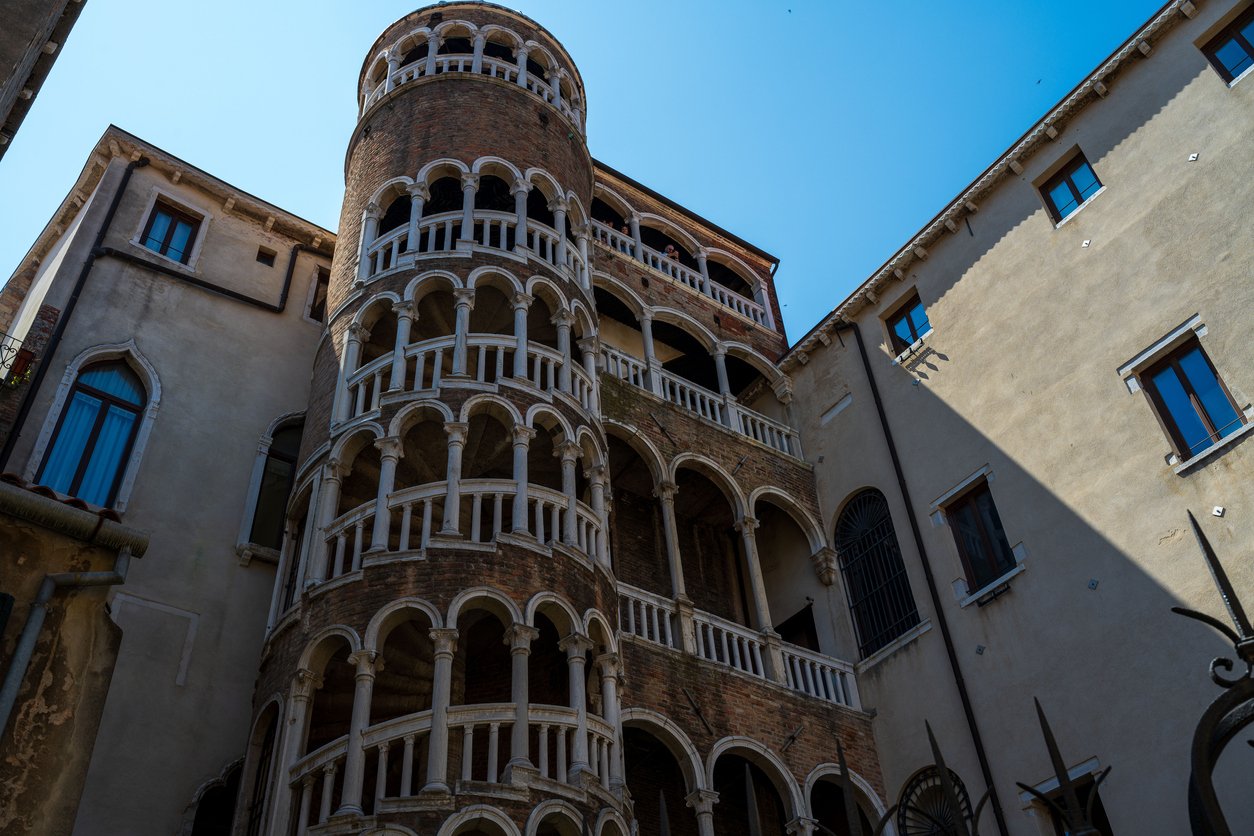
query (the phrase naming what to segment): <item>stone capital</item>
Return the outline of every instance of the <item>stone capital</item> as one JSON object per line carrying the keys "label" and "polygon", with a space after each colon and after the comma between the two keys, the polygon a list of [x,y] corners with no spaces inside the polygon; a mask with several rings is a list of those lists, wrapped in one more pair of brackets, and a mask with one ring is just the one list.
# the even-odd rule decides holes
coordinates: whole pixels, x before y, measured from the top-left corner
{"label": "stone capital", "polygon": [[432,628],[429,633],[434,645],[434,653],[437,655],[446,655],[451,656],[455,653],[459,632],[453,628]]}
{"label": "stone capital", "polygon": [[292,687],[293,699],[310,700],[314,691],[322,687],[323,683],[323,677],[308,669],[300,668],[295,675]]}
{"label": "stone capital", "polygon": [[839,563],[837,554],[832,548],[823,546],[810,557],[817,576],[824,585],[830,586],[834,583],[839,571]]}
{"label": "stone capital", "polygon": [[698,246],[694,252],[694,257],[699,260],[704,259],[708,259],[709,251],[706,247],[702,246]]}
{"label": "stone capital", "polygon": [[403,300],[392,305],[392,311],[400,318],[407,318],[411,320],[418,320],[418,314],[414,300]]}
{"label": "stone capital", "polygon": [[480,175],[475,173],[465,173],[461,175],[461,182],[463,191],[468,189],[477,190],[478,184],[480,179]]}
{"label": "stone capital", "polygon": [[677,487],[676,483],[664,479],[654,487],[653,493],[655,497],[665,502],[672,502],[677,493]]}
{"label": "stone capital", "polygon": [[365,209],[365,213],[366,217],[378,220],[382,217],[383,213],[382,209],[377,203],[373,202],[368,203]]}
{"label": "stone capital", "polygon": [[424,183],[415,183],[407,187],[407,191],[411,198],[420,198],[425,201],[430,199],[430,193],[428,185]]}
{"label": "stone capital", "polygon": [[810,836],[815,833],[815,828],[818,820],[804,817],[797,817],[786,823],[786,832],[794,836]]}
{"label": "stone capital", "polygon": [[723,343],[720,342],[715,344],[710,353],[713,356],[717,356],[726,357],[727,353],[727,346]]}
{"label": "stone capital", "polygon": [[387,436],[375,440],[374,445],[380,452],[381,457],[398,459],[403,457],[403,439],[395,436]]}
{"label": "stone capital", "polygon": [[576,345],[582,352],[596,354],[599,350],[600,346],[598,337],[593,336],[582,338],[576,341]]}
{"label": "stone capital", "polygon": [[373,677],[375,674],[375,663],[378,655],[375,651],[363,650],[359,650],[349,654],[348,661],[352,663],[356,666],[356,675],[358,678],[365,677]]}
{"label": "stone capital", "polygon": [[563,462],[572,462],[578,459],[582,453],[582,448],[577,442],[568,440],[560,443],[554,447],[554,456],[558,458]]}
{"label": "stone capital", "polygon": [[460,422],[445,422],[444,427],[450,444],[464,444],[468,431],[468,423]]}
{"label": "stone capital", "polygon": [[521,178],[519,178],[514,180],[511,186],[511,194],[516,196],[520,193],[529,193],[533,187],[530,182]]}
{"label": "stone capital", "polygon": [[735,524],[735,528],[744,535],[748,536],[753,534],[755,530],[759,527],[760,523],[758,519],[752,516],[744,515]]}
{"label": "stone capital", "polygon": [[792,380],[787,377],[781,377],[771,384],[778,400],[782,403],[787,404],[791,402],[793,394]]}
{"label": "stone capital", "polygon": [[548,202],[547,207],[549,211],[555,213],[560,212],[564,213],[568,211],[569,205],[566,200],[560,198]]}
{"label": "stone capital", "polygon": [[592,641],[587,637],[577,633],[572,633],[557,643],[559,648],[567,653],[568,660],[583,660],[586,654],[594,645]]}
{"label": "stone capital", "polygon": [[604,484],[606,480],[606,476],[607,468],[602,464],[593,464],[584,471],[584,476],[592,482]]}
{"label": "stone capital", "polygon": [[596,657],[594,661],[599,671],[603,677],[617,677],[621,671],[621,659],[617,653],[605,653]]}
{"label": "stone capital", "polygon": [[529,654],[531,644],[539,635],[539,629],[520,623],[516,623],[504,631],[504,644],[511,648],[511,652]]}
{"label": "stone capital", "polygon": [[517,426],[512,429],[513,439],[514,446],[527,446],[531,440],[535,437],[537,433],[535,429],[529,427]]}
{"label": "stone capital", "polygon": [[323,476],[323,481],[338,482],[346,475],[347,468],[339,459],[329,458],[325,464],[325,470]]}
{"label": "stone capital", "polygon": [[699,789],[687,795],[685,798],[686,805],[694,810],[697,814],[712,814],[714,805],[719,801],[719,793],[715,791],[704,789]]}
{"label": "stone capital", "polygon": [[464,306],[473,309],[475,298],[475,290],[472,288],[454,288],[453,293],[456,306]]}
{"label": "stone capital", "polygon": [[574,322],[575,316],[569,309],[563,308],[559,308],[553,315],[550,320],[552,324],[559,326],[569,326]]}
{"label": "stone capital", "polygon": [[534,296],[526,293],[518,292],[512,295],[513,306],[515,310],[522,309],[528,309],[534,300]]}
{"label": "stone capital", "polygon": [[346,333],[350,342],[353,341],[362,342],[369,339],[370,331],[366,326],[359,322],[353,322],[348,327]]}

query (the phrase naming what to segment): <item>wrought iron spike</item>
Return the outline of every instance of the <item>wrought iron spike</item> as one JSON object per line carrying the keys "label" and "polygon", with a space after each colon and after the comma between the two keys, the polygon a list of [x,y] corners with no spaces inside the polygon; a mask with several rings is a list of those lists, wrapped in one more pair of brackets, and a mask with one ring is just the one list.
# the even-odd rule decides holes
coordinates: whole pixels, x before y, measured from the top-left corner
{"label": "wrought iron spike", "polygon": [[851,779],[842,742],[838,738],[837,743],[838,764],[841,774],[842,795],[846,813],[846,823],[849,830],[850,836],[857,836],[862,830],[858,816],[858,809]]}
{"label": "wrought iron spike", "polygon": [[949,771],[939,747],[929,722],[925,720],[925,725],[935,764],[943,793],[947,801],[955,812],[957,831],[956,836],[974,836],[963,814],[962,805],[950,779]]}
{"label": "wrought iron spike", "polygon": [[1240,636],[1230,627],[1215,617],[1185,607],[1173,606],[1171,612],[1182,615],[1204,623],[1222,633],[1235,645],[1241,641]]}
{"label": "wrought iron spike", "polygon": [[1192,512],[1187,510],[1188,518],[1199,546],[1202,550],[1213,579],[1220,592],[1221,596],[1242,640],[1254,639],[1254,631],[1226,572]]}
{"label": "wrought iron spike", "polygon": [[1063,803],[1068,813],[1065,820],[1073,827],[1080,827],[1083,814],[1074,782],[1071,779],[1054,735],[1038,699],[1034,697],[1034,703],[1052,766],[1062,792]]}

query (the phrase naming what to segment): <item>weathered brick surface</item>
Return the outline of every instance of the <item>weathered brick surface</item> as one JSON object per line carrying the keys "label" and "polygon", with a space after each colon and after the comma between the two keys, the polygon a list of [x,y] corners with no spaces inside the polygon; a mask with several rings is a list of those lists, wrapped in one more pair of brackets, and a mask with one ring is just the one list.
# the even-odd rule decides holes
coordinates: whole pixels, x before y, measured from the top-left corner
{"label": "weathered brick surface", "polygon": [[[43,358],[46,347],[60,314],[60,310],[48,305],[42,305],[38,311],[30,329],[23,340],[22,347],[33,353],[35,359],[29,368],[32,375]],[[0,380],[11,381],[13,385],[6,383],[0,383],[0,445],[2,445],[13,428],[22,400],[28,393],[30,386],[29,382],[19,382],[6,370],[0,376]]]}

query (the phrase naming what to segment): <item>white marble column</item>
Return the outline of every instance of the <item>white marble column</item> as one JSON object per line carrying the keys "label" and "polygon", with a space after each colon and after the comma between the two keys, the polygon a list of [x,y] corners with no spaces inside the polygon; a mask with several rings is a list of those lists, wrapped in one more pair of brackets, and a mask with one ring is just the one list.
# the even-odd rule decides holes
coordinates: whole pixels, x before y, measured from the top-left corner
{"label": "white marble column", "polygon": [[411,206],[407,232],[406,250],[411,256],[417,253],[421,247],[420,231],[421,219],[426,200],[430,198],[429,190],[426,184],[416,183],[408,187],[408,193],[411,199]]}
{"label": "white marble column", "polygon": [[389,498],[394,488],[398,460],[403,456],[402,439],[398,437],[386,437],[375,440],[375,446],[379,449],[381,459],[379,480],[371,542],[368,552],[374,554],[382,553],[388,550],[391,516],[390,518]]}
{"label": "white marble column", "polygon": [[397,330],[388,388],[389,393],[404,390],[405,384],[407,361],[405,350],[409,343],[413,321],[418,318],[414,301],[406,300],[393,305],[392,309],[397,317]]}
{"label": "white marble column", "polygon": [[389,52],[387,59],[387,74],[385,80],[384,93],[390,93],[395,87],[395,83],[393,77],[396,72],[403,57],[402,53],[396,52]]}
{"label": "white marble column", "polygon": [[758,519],[744,515],[734,526],[741,533],[745,557],[747,573],[749,578],[754,609],[754,627],[761,631],[770,630],[772,626],[768,600],[757,551],[755,531],[759,525]]}
{"label": "white marble column", "polygon": [[589,255],[589,241],[590,233],[588,223],[584,222],[576,231],[577,247],[581,261],[578,278],[580,285],[586,288],[591,288],[590,264]]}
{"label": "white marble column", "polygon": [[435,74],[436,70],[436,59],[441,40],[438,35],[433,32],[428,34],[427,39],[427,45],[428,49],[424,69],[424,75],[430,76]]}
{"label": "white marble column", "polygon": [[310,570],[309,575],[311,582],[320,583],[327,578],[328,550],[326,529],[337,515],[343,475],[339,461],[331,458],[324,466],[320,493],[321,507],[314,525],[314,540],[311,546]]}
{"label": "white marble column", "polygon": [[568,241],[566,235],[566,219],[568,207],[564,200],[556,200],[548,203],[548,208],[554,215],[554,224],[557,235],[556,261],[559,268],[565,268],[567,264],[568,248]]}
{"label": "white marble column", "polygon": [[[561,541],[572,548],[577,544],[577,532],[576,463],[582,451],[578,443],[571,441],[565,441],[558,445],[554,455],[560,458],[562,491],[566,499],[566,506],[560,537]],[[557,532],[553,532],[557,540]]]}
{"label": "white marble column", "polygon": [[571,783],[577,783],[577,774],[589,771],[587,721],[586,672],[586,654],[593,646],[591,640],[579,634],[571,634],[559,643],[559,648],[567,653],[569,681],[570,707],[577,711],[577,724],[571,751],[568,775]]}
{"label": "white marble column", "polygon": [[513,376],[521,381],[528,380],[528,334],[527,319],[529,308],[535,297],[525,293],[515,293],[513,297],[514,328],[515,342],[514,365]]}
{"label": "white marble column", "polygon": [[648,379],[646,382],[649,390],[658,395],[662,396],[662,382],[659,374],[661,367],[660,363],[656,359],[652,329],[652,315],[646,311],[639,319],[642,335],[642,340],[645,357],[646,370]]}
{"label": "white marble column", "polygon": [[709,790],[697,790],[686,796],[686,804],[695,811],[698,819],[698,830],[699,836],[715,836],[713,811],[714,805],[719,801],[719,793]]}
{"label": "white marble column", "polygon": [[337,379],[337,389],[332,421],[333,426],[348,420],[351,410],[351,395],[348,385],[348,378],[358,369],[362,343],[369,338],[369,331],[359,323],[351,323],[344,334],[344,348],[340,373]]}
{"label": "white marble column", "polygon": [[528,75],[527,61],[529,53],[529,48],[525,45],[519,47],[516,52],[517,58],[517,69],[518,67],[517,81],[518,85],[525,88],[527,87]]}
{"label": "white marble column", "polygon": [[511,652],[511,698],[515,707],[515,715],[511,735],[511,756],[506,768],[506,780],[512,782],[512,771],[517,768],[533,769],[529,754],[529,657],[531,644],[540,633],[536,628],[523,624],[516,623],[505,632],[505,642]]}
{"label": "white marble column", "polygon": [[447,448],[447,485],[441,536],[461,537],[460,526],[460,487],[463,451],[469,424],[457,422],[447,422],[444,426],[448,437]]}
{"label": "white marble column", "polygon": [[[288,800],[290,789],[289,775],[291,767],[302,757],[309,709],[314,691],[321,686],[321,678],[308,669],[299,669],[293,678],[287,710],[276,748],[276,755],[280,762],[279,775],[273,794],[270,833],[287,833],[291,831],[289,818],[292,806]],[[308,806],[302,806],[298,827],[303,830],[309,814]]]}
{"label": "white marble column", "polygon": [[528,457],[530,440],[535,437],[537,431],[528,427],[513,427],[513,474],[515,482],[515,493],[513,505],[513,532],[519,534],[529,534],[528,521]]}
{"label": "white marble column", "polygon": [[472,61],[471,72],[476,73],[481,73],[483,64],[484,49],[486,41],[486,35],[481,32],[475,34],[473,41],[473,57]]}
{"label": "white marble column", "polygon": [[720,394],[726,397],[730,395],[730,388],[726,364],[726,348],[721,344],[717,344],[711,353],[715,364],[718,384]]}
{"label": "white marble column", "polygon": [[678,536],[674,505],[677,488],[675,482],[663,481],[654,488],[654,495],[661,503],[664,539],[674,598],[686,597],[686,592]]}
{"label": "white marble column", "polygon": [[355,690],[347,746],[341,802],[335,815],[362,814],[363,810],[361,805],[365,754],[362,744],[362,734],[369,726],[370,706],[376,669],[375,665],[377,654],[372,651],[359,650],[349,655],[349,661],[356,665]]}
{"label": "white marble column", "polygon": [[625,784],[622,749],[622,736],[619,697],[619,678],[622,670],[618,654],[608,653],[597,657],[596,662],[600,676],[602,695],[602,710],[605,721],[613,730],[614,737],[609,754],[609,781],[612,792]]}
{"label": "white marble column", "polygon": [[557,347],[562,356],[562,361],[558,376],[558,386],[560,390],[573,395],[571,365],[572,361],[571,340],[571,326],[575,316],[567,309],[558,309],[551,319],[556,328],[557,334]]}
{"label": "white marble column", "polygon": [[475,295],[473,288],[457,288],[453,291],[455,300],[455,338],[451,376],[465,376],[467,372],[467,340],[469,328],[469,317],[474,304]]}
{"label": "white marble column", "polygon": [[599,414],[599,380],[598,367],[599,341],[596,337],[586,337],[577,341],[576,345],[580,349],[582,362],[585,371],[588,376],[590,384],[589,395],[589,409],[594,414]]}
{"label": "white marble column", "polygon": [[597,518],[600,528],[600,532],[596,544],[589,544],[590,556],[599,562],[608,570],[610,566],[608,546],[609,530],[609,515],[605,498],[607,478],[607,468],[603,465],[593,465],[584,475],[589,479],[591,506],[593,511]]}
{"label": "white marble column", "polygon": [[378,223],[382,215],[382,211],[378,205],[372,202],[366,208],[363,218],[361,239],[360,240],[357,279],[358,283],[364,283],[368,278],[371,272],[371,259],[367,251],[377,237]]}
{"label": "white marble column", "polygon": [[516,225],[515,232],[515,241],[514,252],[519,253],[526,253],[529,249],[527,205],[528,196],[532,187],[530,183],[523,179],[516,179],[513,184],[511,191],[515,200]]}
{"label": "white marble column", "polygon": [[459,248],[463,243],[468,246],[473,244],[475,240],[474,219],[474,206],[479,178],[479,174],[462,174],[462,183],[463,202],[462,211],[462,222],[458,244]]}
{"label": "white marble column", "polygon": [[644,263],[645,259],[640,230],[640,218],[639,214],[633,212],[628,219],[631,233],[634,243],[635,249],[634,254],[637,259]]}
{"label": "white marble column", "polygon": [[559,68],[547,74],[546,80],[548,82],[553,94],[553,103],[560,108],[562,100],[561,81],[565,71]]}
{"label": "white marble column", "polygon": [[713,297],[713,290],[708,271],[708,250],[703,247],[699,247],[695,254],[696,259],[698,264],[698,268],[703,280],[703,292],[709,296]]}
{"label": "white marble column", "polygon": [[422,792],[447,794],[451,791],[447,781],[448,763],[448,710],[451,699],[452,671],[458,633],[457,629],[435,628],[429,630],[434,646],[434,658],[432,692],[432,716],[428,750],[427,783]]}

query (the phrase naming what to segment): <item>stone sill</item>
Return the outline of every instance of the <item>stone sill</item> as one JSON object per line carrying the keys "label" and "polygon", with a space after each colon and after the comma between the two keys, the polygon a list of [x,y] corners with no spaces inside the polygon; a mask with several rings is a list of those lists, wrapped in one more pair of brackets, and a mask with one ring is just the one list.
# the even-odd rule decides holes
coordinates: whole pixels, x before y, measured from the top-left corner
{"label": "stone sill", "polygon": [[1217,456],[1229,449],[1252,432],[1254,432],[1254,422],[1248,422],[1240,429],[1187,460],[1173,466],[1173,472],[1177,475],[1183,476],[1207,460]]}
{"label": "stone sill", "polygon": [[855,674],[860,675],[884,662],[917,639],[931,630],[932,626],[930,619],[925,619],[893,641],[878,650],[855,665]]}

